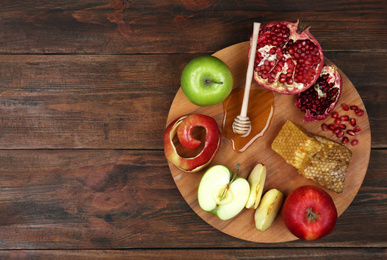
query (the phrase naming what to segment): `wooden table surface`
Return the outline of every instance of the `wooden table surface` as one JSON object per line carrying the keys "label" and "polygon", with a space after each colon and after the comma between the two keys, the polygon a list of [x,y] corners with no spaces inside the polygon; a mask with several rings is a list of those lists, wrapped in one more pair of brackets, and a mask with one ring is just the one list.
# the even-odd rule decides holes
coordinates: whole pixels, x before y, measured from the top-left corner
{"label": "wooden table surface", "polygon": [[[160,1],[156,0],[106,0],[86,1],[80,0],[34,1],[2,0],[0,7],[0,259],[149,259],[153,258],[180,259],[266,259],[271,257],[307,259],[378,259],[387,258],[387,137],[387,85],[387,5],[385,0],[365,1],[345,0],[308,1],[250,0],[241,1],[189,0]],[[164,156],[162,136],[171,104],[179,88],[181,71],[192,58],[205,54],[211,54],[226,47],[249,39],[253,23],[280,20],[296,22],[297,18],[312,26],[311,31],[323,48],[324,54],[346,74],[362,97],[370,120],[372,149],[368,170],[359,192],[347,210],[341,215],[333,232],[320,240],[309,242],[299,240],[283,243],[253,243],[226,235],[206,223],[191,209],[177,189]]]}

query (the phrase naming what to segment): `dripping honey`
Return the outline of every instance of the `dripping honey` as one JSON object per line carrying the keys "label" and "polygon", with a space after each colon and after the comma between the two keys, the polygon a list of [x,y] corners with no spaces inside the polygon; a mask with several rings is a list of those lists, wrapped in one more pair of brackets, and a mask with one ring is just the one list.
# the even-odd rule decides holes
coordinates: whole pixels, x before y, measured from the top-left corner
{"label": "dripping honey", "polygon": [[274,94],[270,91],[264,89],[254,88],[251,89],[249,99],[247,114],[251,122],[251,127],[249,132],[244,135],[236,134],[233,130],[232,125],[234,120],[240,113],[244,92],[244,88],[235,88],[225,101],[223,103],[223,112],[222,135],[231,141],[233,149],[237,152],[244,152],[251,144],[265,133],[269,127],[272,118],[274,113]]}

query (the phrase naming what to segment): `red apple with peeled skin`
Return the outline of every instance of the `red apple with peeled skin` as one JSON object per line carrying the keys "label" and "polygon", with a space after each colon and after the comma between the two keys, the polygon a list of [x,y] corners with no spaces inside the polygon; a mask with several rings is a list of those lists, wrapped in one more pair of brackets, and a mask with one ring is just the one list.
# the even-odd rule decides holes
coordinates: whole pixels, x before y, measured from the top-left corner
{"label": "red apple with peeled skin", "polygon": [[305,185],[297,188],[286,198],[282,210],[282,214],[284,222],[290,232],[299,238],[305,240],[317,240],[329,234],[333,229],[337,221],[337,210],[331,196],[324,190],[316,186]]}
{"label": "red apple with peeled skin", "polygon": [[[199,114],[190,114],[178,118],[169,124],[165,131],[163,136],[164,140],[164,150],[167,160],[183,171],[190,172],[195,172],[199,171],[208,165],[214,158],[220,146],[221,140],[221,135],[216,121],[212,117]],[[196,149],[201,143],[201,141],[194,138],[193,135],[193,129],[196,127],[203,127],[206,132],[204,146],[200,153],[193,157],[184,158],[179,155],[173,142],[173,138],[177,135],[179,141],[182,146],[188,149]]]}

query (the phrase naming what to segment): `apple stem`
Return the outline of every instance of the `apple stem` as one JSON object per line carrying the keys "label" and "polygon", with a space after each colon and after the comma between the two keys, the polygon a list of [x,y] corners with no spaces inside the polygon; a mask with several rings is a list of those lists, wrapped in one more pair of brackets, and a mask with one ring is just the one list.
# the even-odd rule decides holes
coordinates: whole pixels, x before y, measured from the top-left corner
{"label": "apple stem", "polygon": [[236,179],[237,173],[238,173],[240,168],[240,164],[238,162],[236,165],[236,169],[234,173],[233,177],[230,182],[231,183]]}
{"label": "apple stem", "polygon": [[223,191],[221,197],[220,196],[220,201],[223,200],[229,188],[231,183],[236,179],[237,173],[238,173],[240,168],[240,164],[238,162],[236,166],[236,171],[234,173],[232,178],[226,187]]}
{"label": "apple stem", "polygon": [[319,217],[319,215],[313,212],[312,209],[308,208],[310,209],[307,209],[307,218],[309,223],[310,221],[314,223],[316,222],[316,221]]}
{"label": "apple stem", "polygon": [[218,82],[210,79],[206,79],[205,82],[206,84],[213,83],[222,85],[224,83],[222,82]]}

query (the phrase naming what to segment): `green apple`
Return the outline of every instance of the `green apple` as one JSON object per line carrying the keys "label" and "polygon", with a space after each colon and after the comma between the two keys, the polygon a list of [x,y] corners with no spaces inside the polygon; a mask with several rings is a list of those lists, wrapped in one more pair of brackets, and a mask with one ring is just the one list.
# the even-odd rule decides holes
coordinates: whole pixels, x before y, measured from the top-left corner
{"label": "green apple", "polygon": [[222,220],[227,220],[232,218],[239,214],[244,209],[250,193],[250,186],[247,180],[241,177],[237,176],[237,171],[233,174],[226,166],[220,165],[215,165],[208,169],[203,176],[198,187],[198,201],[200,206],[203,210],[214,214]]}
{"label": "green apple", "polygon": [[280,191],[276,189],[271,189],[265,193],[257,210],[256,210],[254,218],[255,218],[255,224],[257,229],[263,232],[269,228],[277,215],[282,205],[283,199],[283,193]]}
{"label": "green apple", "polygon": [[196,105],[201,106],[208,106],[218,104],[224,101],[225,98],[231,93],[233,86],[233,76],[231,71],[225,63],[219,59],[213,56],[200,56],[190,61],[184,68],[181,77],[181,87],[184,93],[189,100]]}
{"label": "green apple", "polygon": [[266,177],[266,168],[267,167],[262,164],[257,164],[254,168],[250,174],[248,178],[248,181],[250,185],[250,193],[249,198],[246,205],[246,208],[251,208],[256,209],[258,206],[260,202],[262,195]]}

